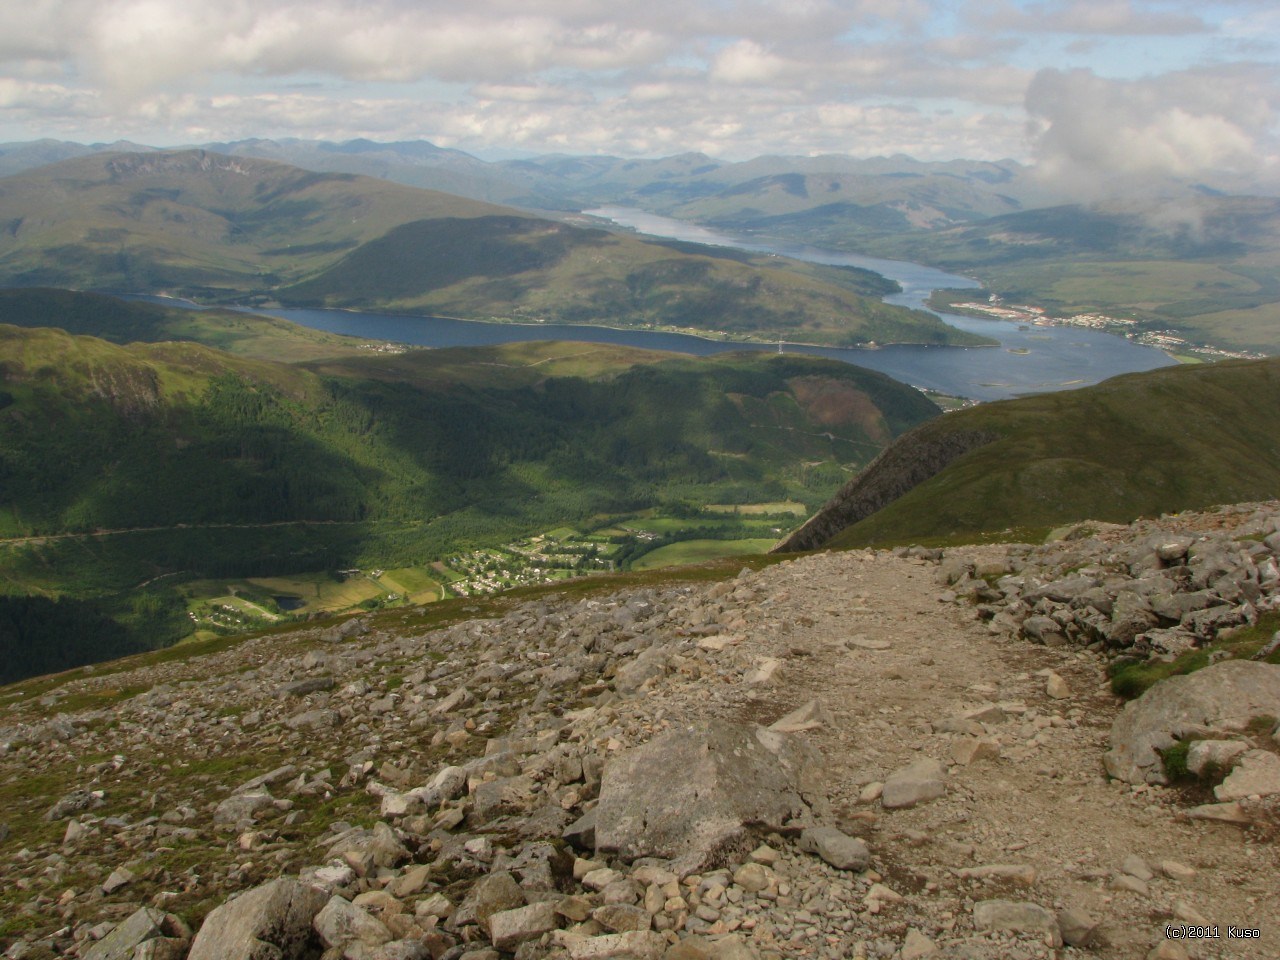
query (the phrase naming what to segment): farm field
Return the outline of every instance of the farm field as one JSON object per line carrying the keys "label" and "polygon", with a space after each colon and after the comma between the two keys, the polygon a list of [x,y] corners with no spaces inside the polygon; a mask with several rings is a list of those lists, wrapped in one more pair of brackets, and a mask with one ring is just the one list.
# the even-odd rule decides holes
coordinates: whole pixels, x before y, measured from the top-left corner
{"label": "farm field", "polygon": [[632,564],[632,570],[648,570],[664,567],[691,564],[732,556],[765,553],[778,542],[774,539],[752,538],[737,540],[686,540],[664,546],[644,555]]}
{"label": "farm field", "polygon": [[795,501],[777,501],[773,502],[746,504],[710,504],[705,507],[706,512],[741,515],[762,516],[781,514],[804,517],[808,515],[808,508],[802,503]]}

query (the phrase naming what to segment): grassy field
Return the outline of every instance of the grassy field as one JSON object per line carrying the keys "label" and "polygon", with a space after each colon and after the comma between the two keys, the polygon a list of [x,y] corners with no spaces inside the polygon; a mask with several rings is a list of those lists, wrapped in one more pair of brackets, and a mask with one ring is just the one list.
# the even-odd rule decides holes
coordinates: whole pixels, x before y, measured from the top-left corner
{"label": "grassy field", "polygon": [[431,602],[442,599],[442,585],[423,568],[417,567],[401,567],[386,570],[375,580],[391,593],[395,593],[415,604]]}
{"label": "grassy field", "polygon": [[747,504],[709,504],[704,509],[709,512],[752,516],[763,515],[781,515],[803,516],[807,515],[808,510],[804,504],[796,501],[778,501],[774,502]]}
{"label": "grassy field", "polygon": [[635,561],[631,569],[639,571],[691,564],[733,556],[761,554],[765,553],[777,543],[776,539],[705,540],[683,541],[658,548]]}

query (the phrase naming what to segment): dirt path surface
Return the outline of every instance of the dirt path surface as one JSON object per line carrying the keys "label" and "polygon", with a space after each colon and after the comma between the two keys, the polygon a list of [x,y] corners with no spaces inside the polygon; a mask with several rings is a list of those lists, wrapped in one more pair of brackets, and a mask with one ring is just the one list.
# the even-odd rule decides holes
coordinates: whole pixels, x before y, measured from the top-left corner
{"label": "dirt path surface", "polygon": [[[1208,925],[1220,938],[1177,941],[1191,957],[1272,958],[1280,956],[1280,855],[1269,837],[1236,826],[1181,820],[1179,810],[1197,800],[1172,789],[1109,782],[1100,762],[1119,703],[1106,685],[1101,658],[1091,652],[1039,646],[993,634],[969,607],[943,599],[936,565],[870,552],[811,556],[761,573],[759,586],[770,596],[744,642],[760,656],[781,658],[780,679],[742,708],[742,716],[766,722],[813,697],[823,703],[834,722],[806,735],[822,750],[833,811],[847,831],[867,838],[886,883],[904,896],[877,926],[896,938],[915,926],[939,943],[971,928],[972,902],[997,898],[1081,910],[1099,922],[1093,956],[1143,957],[1160,945],[1176,957],[1166,926]],[[872,799],[876,784],[923,756],[946,765],[945,796],[907,809],[887,811]],[[999,756],[956,764],[953,752],[966,737],[965,728],[999,744]],[[1049,670],[1064,679],[1070,695],[1056,700],[1045,693]],[[974,548],[946,553],[979,561],[998,555],[1004,548]],[[1228,939],[1228,926],[1261,930],[1261,940]],[[963,876],[961,870],[991,866],[993,878]],[[992,956],[974,946],[956,956]]]}

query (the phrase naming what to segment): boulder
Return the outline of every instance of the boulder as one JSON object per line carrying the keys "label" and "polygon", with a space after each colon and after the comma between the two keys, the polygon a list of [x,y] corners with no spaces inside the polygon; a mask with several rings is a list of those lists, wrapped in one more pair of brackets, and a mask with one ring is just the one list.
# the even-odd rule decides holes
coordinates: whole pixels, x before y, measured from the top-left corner
{"label": "boulder", "polygon": [[206,918],[192,945],[188,960],[266,960],[270,958],[300,958],[320,955],[320,943],[313,930],[313,921],[329,900],[329,895],[322,889],[286,879],[278,879],[253,889],[213,910]]}
{"label": "boulder", "polygon": [[1226,660],[1185,676],[1172,677],[1151,687],[1142,696],[1127,704],[1112,726],[1109,751],[1103,756],[1106,770],[1113,777],[1133,784],[1167,782],[1158,751],[1166,750],[1183,738],[1211,736],[1214,731],[1242,730],[1252,718],[1261,715],[1280,716],[1280,666],[1248,661]]}
{"label": "boulder", "polygon": [[751,850],[750,825],[780,826],[809,815],[803,795],[811,790],[815,754],[795,736],[716,719],[666,733],[609,761],[604,770],[596,813],[596,850],[619,853],[626,860],[649,856],[680,861],[679,867],[693,871]]}

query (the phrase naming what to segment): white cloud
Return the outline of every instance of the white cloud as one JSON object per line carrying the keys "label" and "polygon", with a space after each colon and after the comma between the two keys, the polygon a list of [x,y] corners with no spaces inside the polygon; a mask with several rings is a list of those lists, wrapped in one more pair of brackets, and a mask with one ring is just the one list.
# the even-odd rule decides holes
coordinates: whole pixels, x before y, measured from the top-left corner
{"label": "white cloud", "polygon": [[1230,69],[1193,71],[1133,81],[1108,80],[1085,70],[1039,72],[1027,91],[1027,111],[1033,125],[1034,152],[1041,175],[1077,191],[1111,192],[1117,189],[1152,189],[1169,180],[1214,182],[1218,177],[1274,177],[1280,167],[1275,130],[1280,101],[1271,70]]}
{"label": "white cloud", "polygon": [[[1029,147],[1055,177],[1094,180],[1113,170],[1192,177],[1213,167],[1264,172],[1275,153],[1276,75],[1269,66],[1229,64],[1231,50],[1267,51],[1270,6],[1260,0],[1231,0],[1205,7],[1186,0],[815,0],[655,0],[625,4],[600,0],[227,0],[211,5],[178,0],[14,0],[0,37],[0,139],[128,137],[161,145],[256,136],[424,138],[459,147],[653,154],[697,149],[729,158],[784,152],[913,153],[925,158],[1027,156]],[[1084,37],[1072,65],[1113,53],[1129,35],[1151,44],[1172,43],[1207,66],[1136,81],[1110,81],[1101,58],[1091,71],[1036,70],[1035,51],[1063,52]]]}

